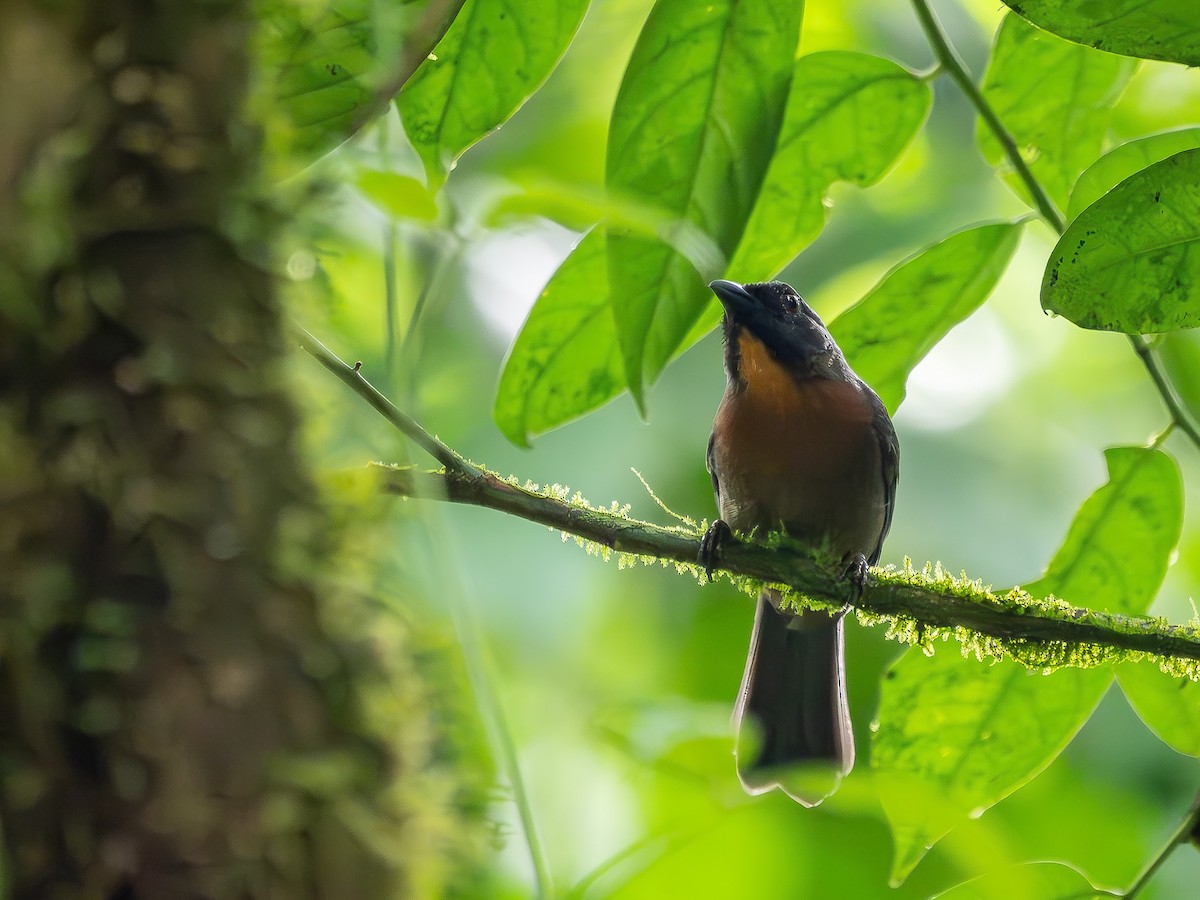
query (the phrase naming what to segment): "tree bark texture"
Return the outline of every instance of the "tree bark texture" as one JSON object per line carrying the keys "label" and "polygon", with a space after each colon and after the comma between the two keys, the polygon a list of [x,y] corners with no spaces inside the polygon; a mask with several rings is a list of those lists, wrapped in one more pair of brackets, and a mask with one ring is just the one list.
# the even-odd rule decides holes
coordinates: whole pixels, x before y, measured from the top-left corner
{"label": "tree bark texture", "polygon": [[[453,770],[430,776],[440,741],[416,665],[381,659],[376,647],[346,635],[369,618],[355,615],[353,598],[329,596],[316,579],[339,542],[305,472],[297,444],[297,418],[280,375],[286,346],[270,279],[248,257],[268,258],[271,219],[251,201],[257,138],[239,119],[246,78],[249,3],[118,0],[51,4],[21,0],[0,10],[0,119],[7,124],[0,140],[0,748],[0,801],[11,893],[17,898],[267,898],[435,896],[474,860],[477,833]],[[408,653],[399,631],[395,653]]]}

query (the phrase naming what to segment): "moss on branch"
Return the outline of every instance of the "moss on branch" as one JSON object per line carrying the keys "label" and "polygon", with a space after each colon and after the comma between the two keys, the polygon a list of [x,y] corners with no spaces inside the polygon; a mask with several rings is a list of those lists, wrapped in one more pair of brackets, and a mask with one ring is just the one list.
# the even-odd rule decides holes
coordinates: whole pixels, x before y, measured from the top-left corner
{"label": "moss on branch", "polygon": [[[851,605],[865,625],[887,625],[889,637],[930,650],[936,641],[955,640],[965,652],[981,659],[1011,657],[1031,667],[1049,670],[1065,666],[1087,667],[1151,656],[1169,673],[1200,679],[1200,628],[1196,624],[1172,625],[1159,618],[1117,615],[1076,607],[1056,597],[1037,598],[1018,588],[998,593],[964,576],[953,576],[937,564],[871,570],[860,596],[854,597],[838,571],[822,566],[812,553],[774,534],[763,542],[736,540],[723,545],[716,570],[753,596],[765,585],[778,586],[795,605]],[[468,472],[431,471],[375,464],[382,477],[382,489],[392,494],[473,505],[500,511],[554,528],[577,539],[587,550],[606,559],[616,556],[618,564],[670,564],[704,582],[704,571],[696,562],[704,527],[658,525],[630,518],[625,507],[596,508],[559,486],[543,489],[476,468]]]}
{"label": "moss on branch", "polygon": [[[860,595],[854,597],[838,569],[822,565],[812,552],[776,534],[762,541],[734,540],[723,545],[715,570],[753,597],[766,585],[779,588],[794,605],[851,606],[864,625],[886,625],[888,637],[931,651],[935,642],[954,639],[965,653],[981,659],[1010,657],[1030,667],[1048,671],[1065,666],[1087,667],[1151,657],[1168,673],[1200,680],[1200,621],[1176,626],[1159,618],[1118,615],[1077,607],[1055,597],[1037,598],[1018,588],[998,593],[965,575],[955,576],[933,562],[917,570],[907,560],[903,568],[872,569]],[[385,492],[402,496],[447,501],[493,509],[548,526],[576,539],[586,551],[625,566],[648,564],[670,565],[705,582],[705,572],[696,562],[706,523],[663,526],[630,518],[627,507],[616,503],[599,509],[560,484],[545,488],[498,475],[460,456],[394,406],[364,378],[359,365],[349,366],[306,331],[298,339],[305,350],[443,466],[438,471],[374,464]]]}

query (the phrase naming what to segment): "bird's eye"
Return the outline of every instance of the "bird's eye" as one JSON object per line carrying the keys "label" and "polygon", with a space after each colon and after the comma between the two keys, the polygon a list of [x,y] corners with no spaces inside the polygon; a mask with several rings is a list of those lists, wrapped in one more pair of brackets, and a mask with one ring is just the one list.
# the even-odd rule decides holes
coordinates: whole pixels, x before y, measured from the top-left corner
{"label": "bird's eye", "polygon": [[797,311],[799,304],[798,298],[793,295],[785,295],[782,300],[784,309],[789,313],[794,313]]}

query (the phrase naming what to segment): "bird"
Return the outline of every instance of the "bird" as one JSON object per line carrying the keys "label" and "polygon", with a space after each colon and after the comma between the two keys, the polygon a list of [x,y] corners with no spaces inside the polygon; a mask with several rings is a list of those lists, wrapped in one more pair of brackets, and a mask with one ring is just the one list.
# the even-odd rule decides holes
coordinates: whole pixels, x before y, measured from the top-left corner
{"label": "bird", "polygon": [[[732,532],[757,536],[780,531],[838,564],[860,593],[869,566],[877,563],[892,520],[899,470],[899,441],[886,408],[875,392],[853,371],[822,320],[789,284],[778,281],[744,284],[718,279],[709,285],[722,304],[726,387],[715,416],[706,458],[720,516],[703,536],[700,562],[710,573]],[[853,766],[855,751],[845,680],[843,609],[836,612],[782,608],[780,592],[766,588],[759,597],[745,669],[734,712],[736,769],[743,788],[753,796],[778,788],[804,806],[816,806],[832,793]]]}

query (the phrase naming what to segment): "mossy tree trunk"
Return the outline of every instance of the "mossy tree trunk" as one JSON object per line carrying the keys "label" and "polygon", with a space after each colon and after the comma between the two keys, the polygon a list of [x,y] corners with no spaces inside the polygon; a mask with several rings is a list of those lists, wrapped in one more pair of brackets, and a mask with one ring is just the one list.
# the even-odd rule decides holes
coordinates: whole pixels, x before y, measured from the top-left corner
{"label": "mossy tree trunk", "polygon": [[0,10],[0,65],[7,89],[0,105],[8,134],[0,144],[0,660],[0,800],[11,892],[21,898],[424,897],[445,879],[436,866],[405,854],[429,842],[408,834],[421,817],[404,806],[404,780],[420,761],[400,758],[362,714],[362,685],[387,683],[373,654],[332,634],[313,580],[334,543],[296,447],[297,418],[280,379],[285,343],[270,279],[246,257],[269,253],[269,222],[249,201],[256,150],[254,131],[239,124],[250,32],[249,3],[128,0],[29,1]]}

